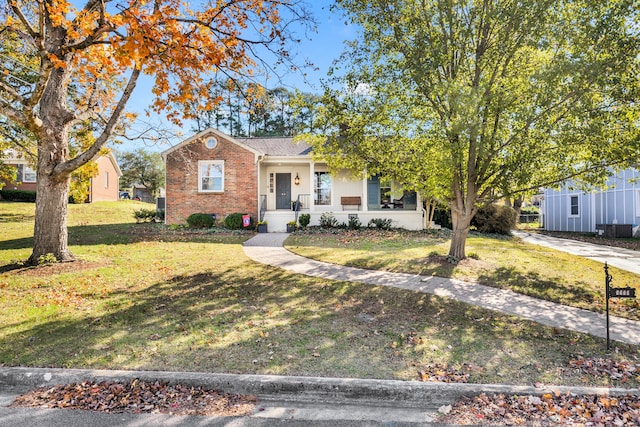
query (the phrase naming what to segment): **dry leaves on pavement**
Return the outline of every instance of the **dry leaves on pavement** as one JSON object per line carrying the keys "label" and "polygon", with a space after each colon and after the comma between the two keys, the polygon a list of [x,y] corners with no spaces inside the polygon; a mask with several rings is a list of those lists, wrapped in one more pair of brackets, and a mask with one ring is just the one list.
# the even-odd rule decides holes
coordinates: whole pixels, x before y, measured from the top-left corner
{"label": "dry leaves on pavement", "polygon": [[162,382],[149,383],[137,380],[123,383],[109,381],[76,383],[51,387],[42,387],[28,392],[15,399],[11,406],[20,406],[44,408],[56,408],[77,409],[116,413],[158,413],[178,415],[202,415],[235,416],[250,415],[253,411],[257,399],[253,396],[237,395],[178,384],[172,385]]}
{"label": "dry leaves on pavement", "polygon": [[640,397],[630,395],[617,397],[592,395],[588,396],[578,396],[555,392],[537,396],[508,396],[501,394],[490,396],[483,394],[470,398],[465,398],[453,405],[445,416],[440,417],[439,422],[463,425],[503,425],[552,426],[571,425],[603,427],[614,426],[640,426]]}

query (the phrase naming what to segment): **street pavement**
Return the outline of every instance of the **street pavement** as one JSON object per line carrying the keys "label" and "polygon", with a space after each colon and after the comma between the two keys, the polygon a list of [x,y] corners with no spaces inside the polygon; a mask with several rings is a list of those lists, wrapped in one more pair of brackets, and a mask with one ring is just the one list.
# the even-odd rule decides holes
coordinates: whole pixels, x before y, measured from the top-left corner
{"label": "street pavement", "polygon": [[[463,396],[471,396],[482,392],[527,395],[540,395],[551,391],[545,388],[501,385],[427,383],[412,381],[218,374],[190,372],[117,371],[0,367],[0,426],[30,427],[123,426],[223,426],[227,427],[246,426],[376,426],[391,427],[434,426],[438,408],[451,404]],[[311,260],[296,255],[282,247],[287,233],[266,233],[257,235],[245,243],[244,250],[247,256],[257,261],[298,273],[335,280],[352,281],[381,286],[389,286],[446,297],[532,320],[547,325],[605,337],[605,316],[520,295],[513,292],[452,279],[366,270],[335,265]],[[231,392],[258,395],[258,403],[253,415],[242,417],[211,417],[152,414],[114,414],[76,410],[54,409],[8,408],[9,404],[20,394],[35,387],[83,381],[124,381],[133,379],[169,381]],[[640,253],[527,233],[517,232],[516,236],[526,241],[583,256],[640,274]],[[611,316],[611,339],[636,344],[640,342],[640,323]],[[568,392],[576,394],[638,394],[638,390],[599,388],[553,387],[554,391]]]}
{"label": "street pavement", "polygon": [[[294,426],[349,426],[396,427],[441,426],[434,421],[440,408],[452,404],[464,396],[473,396],[483,393],[492,394],[503,393],[523,396],[559,392],[563,394],[620,396],[639,391],[624,389],[550,386],[544,387],[480,384],[433,383],[409,381],[261,375],[240,375],[193,372],[129,371],[9,367],[0,369],[0,426],[23,427],[45,427],[170,426]],[[239,417],[185,416],[158,414],[129,414],[96,412],[64,409],[14,408],[7,407],[17,396],[38,386],[76,383],[84,381],[130,381],[137,378],[142,381],[164,381],[235,393],[255,395],[259,398],[252,415]]]}

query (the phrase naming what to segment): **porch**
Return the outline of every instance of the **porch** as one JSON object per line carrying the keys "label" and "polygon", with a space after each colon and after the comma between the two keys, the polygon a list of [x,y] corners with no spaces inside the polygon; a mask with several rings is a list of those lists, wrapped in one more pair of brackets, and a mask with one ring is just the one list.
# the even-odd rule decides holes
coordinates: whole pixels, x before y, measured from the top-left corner
{"label": "porch", "polygon": [[313,162],[306,158],[302,160],[271,158],[260,163],[259,174],[260,179],[259,192],[259,220],[268,222],[268,232],[284,232],[288,222],[297,221],[300,214],[309,214],[312,226],[319,225],[322,213],[330,213],[341,223],[348,224],[350,216],[357,216],[363,226],[367,225],[372,218],[387,218],[392,220],[393,226],[411,229],[425,229],[425,220],[421,202],[415,192],[404,191],[393,183],[381,181],[378,177],[355,176],[346,170],[334,175],[329,172],[326,164]]}

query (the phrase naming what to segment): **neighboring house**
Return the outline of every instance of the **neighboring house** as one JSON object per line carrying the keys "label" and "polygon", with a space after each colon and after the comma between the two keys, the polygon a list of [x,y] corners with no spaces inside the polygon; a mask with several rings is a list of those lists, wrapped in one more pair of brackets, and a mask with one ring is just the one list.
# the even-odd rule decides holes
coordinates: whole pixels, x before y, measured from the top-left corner
{"label": "neighboring house", "polygon": [[628,169],[615,174],[608,179],[603,189],[587,192],[572,189],[570,184],[565,185],[559,191],[546,189],[541,209],[545,230],[553,231],[590,232],[602,234],[612,227],[602,227],[615,225],[619,230],[626,229],[631,229],[633,234],[637,235],[640,222],[640,171],[633,169]]}
{"label": "neighboring house", "polygon": [[[425,217],[420,199],[415,192],[403,192],[398,186],[386,184],[376,177],[354,178],[347,170],[335,175],[330,174],[326,163],[314,161],[310,154],[311,149],[306,143],[296,143],[290,138],[234,138],[209,128],[162,152],[166,165],[166,192],[165,223],[170,224],[185,224],[188,216],[194,213],[214,214],[220,220],[229,214],[239,212],[267,222],[269,232],[285,231],[287,222],[295,220],[298,214],[306,213],[311,215],[311,225],[318,225],[321,214],[331,212],[338,221],[347,223],[350,215],[356,215],[364,226],[373,218],[390,218],[394,226],[415,229],[425,229]],[[300,212],[291,211],[293,201],[300,201]]]}
{"label": "neighboring house", "polygon": [[90,188],[88,202],[107,201],[117,201],[119,198],[119,178],[123,175],[112,152],[102,156],[96,160],[98,168],[98,175],[90,179]]}
{"label": "neighboring house", "polygon": [[36,190],[36,172],[29,164],[25,156],[19,151],[11,149],[8,149],[3,152],[2,163],[15,166],[17,170],[17,177],[15,182],[5,182],[5,189],[17,190],[34,191]]}
{"label": "neighboring house", "polygon": [[147,188],[144,184],[133,184],[131,188],[132,190],[130,196],[132,199],[142,201],[148,203],[154,203],[155,199],[154,195],[152,193],[151,189]]}
{"label": "neighboring house", "polygon": [[[98,168],[98,175],[90,180],[90,188],[88,202],[103,201],[113,201],[118,200],[119,192],[118,194],[119,179],[122,173],[113,154],[110,153],[99,157],[96,161]],[[4,188],[7,189],[17,190],[36,191],[37,187],[36,178],[36,172],[29,164],[26,158],[20,152],[13,150],[5,150],[2,162],[8,165],[15,165],[17,172],[17,178],[15,182],[7,182]]]}

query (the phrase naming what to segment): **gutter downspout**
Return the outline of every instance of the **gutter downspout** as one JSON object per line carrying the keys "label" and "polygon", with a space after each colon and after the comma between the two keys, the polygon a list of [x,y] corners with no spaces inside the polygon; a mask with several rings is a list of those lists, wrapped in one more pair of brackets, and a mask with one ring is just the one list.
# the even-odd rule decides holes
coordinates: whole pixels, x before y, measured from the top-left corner
{"label": "gutter downspout", "polygon": [[[164,215],[163,224],[167,226],[167,209],[168,205],[167,190],[167,155],[163,153],[162,156],[164,161],[165,169],[165,177],[164,184],[165,192]],[[119,192],[119,184],[118,186],[118,194]],[[156,201],[156,205],[157,207],[157,203]]]}
{"label": "gutter downspout", "polygon": [[257,176],[256,201],[257,211],[258,215],[257,220],[260,221],[260,203],[261,205],[260,194],[261,182],[260,165],[264,159],[264,154],[256,154],[256,178]]}

